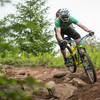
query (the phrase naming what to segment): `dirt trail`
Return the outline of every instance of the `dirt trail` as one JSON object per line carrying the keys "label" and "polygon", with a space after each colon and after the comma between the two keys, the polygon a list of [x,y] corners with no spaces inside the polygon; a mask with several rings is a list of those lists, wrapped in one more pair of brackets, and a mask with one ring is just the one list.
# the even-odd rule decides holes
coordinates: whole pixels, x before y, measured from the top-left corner
{"label": "dirt trail", "polygon": [[[86,77],[82,68],[78,68],[77,72],[75,74],[71,74],[68,70],[67,68],[48,68],[44,66],[30,67],[11,67],[8,66],[3,69],[5,76],[6,76],[10,78],[18,79],[22,79],[26,77],[31,76],[35,78],[40,80],[41,82],[53,84],[54,86],[52,90],[51,88],[52,93],[50,95],[50,92],[46,93],[47,91],[39,93],[34,93],[34,100],[100,100],[100,70],[97,70],[97,79],[98,79],[96,83],[92,85],[88,83],[88,81]],[[64,75],[62,77],[56,76],[60,74]],[[47,95],[48,93],[48,97]]]}

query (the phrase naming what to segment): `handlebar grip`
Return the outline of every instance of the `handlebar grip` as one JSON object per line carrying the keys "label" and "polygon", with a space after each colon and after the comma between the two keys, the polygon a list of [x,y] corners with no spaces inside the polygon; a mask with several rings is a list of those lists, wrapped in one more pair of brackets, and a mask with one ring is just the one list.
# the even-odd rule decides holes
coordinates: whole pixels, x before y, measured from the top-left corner
{"label": "handlebar grip", "polygon": [[67,46],[67,41],[65,40],[61,40],[60,43],[61,46]]}
{"label": "handlebar grip", "polygon": [[89,35],[92,36],[94,35],[94,32],[93,31],[89,31]]}

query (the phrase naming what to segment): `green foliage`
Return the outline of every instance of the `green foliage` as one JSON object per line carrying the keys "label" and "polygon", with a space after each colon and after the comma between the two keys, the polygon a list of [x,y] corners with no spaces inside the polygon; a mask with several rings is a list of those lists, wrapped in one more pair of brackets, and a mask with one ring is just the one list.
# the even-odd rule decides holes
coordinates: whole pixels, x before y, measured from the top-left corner
{"label": "green foliage", "polygon": [[[4,77],[0,77],[0,99],[3,100],[32,100],[34,98],[32,94],[29,90],[30,90],[34,92],[36,87],[36,86],[40,86],[44,87],[46,85],[42,83],[41,83],[37,80],[31,77],[27,77],[26,79],[22,80],[20,80],[8,79]],[[24,85],[27,86],[28,89],[24,89],[23,85],[24,87]]]}
{"label": "green foliage", "polygon": [[[40,54],[37,55],[39,56],[35,56],[32,54],[30,54],[26,52],[23,52],[19,57],[17,53],[16,55],[7,53],[6,56],[7,57],[2,57],[2,52],[0,55],[1,56],[0,61],[1,64],[11,65],[18,66],[33,66],[42,65],[46,65],[48,67],[64,67],[64,62],[62,56],[63,55],[56,57],[48,53],[44,53],[43,56],[40,52]],[[91,51],[91,47],[89,46],[85,47],[87,48],[87,51],[93,62],[96,68],[99,68],[100,64],[100,59],[99,61],[100,55],[100,49],[93,48],[93,51]]]}
{"label": "green foliage", "polygon": [[52,57],[50,62],[48,62],[48,67],[64,67],[64,62],[62,56],[58,57]]}
{"label": "green foliage", "polygon": [[0,96],[2,100],[8,100],[6,99],[15,100],[21,100],[19,99],[23,100],[27,100],[24,98],[28,98],[28,96],[25,96],[25,92],[19,87],[18,88],[17,80],[14,80],[8,79],[4,77],[0,77],[0,85],[1,87],[0,92]]}
{"label": "green foliage", "polygon": [[95,37],[91,38],[90,38],[84,42],[84,45],[87,49],[87,51],[89,55],[90,56],[92,61],[93,61],[93,63],[97,69],[100,69],[100,58],[99,60],[100,56],[100,41],[97,41]]}
{"label": "green foliage", "polygon": [[[5,55],[7,56],[3,56],[4,54],[5,53],[0,53],[0,58],[1,56],[0,61],[0,63],[3,64],[18,66],[32,66],[41,65],[45,65],[49,67],[63,67],[64,65],[63,59],[62,56],[56,57],[48,53],[44,53],[44,54],[39,53],[38,56],[34,56],[32,53],[28,53],[24,51],[20,53],[20,54],[19,56],[19,51],[17,48],[15,52],[6,52]],[[95,45],[91,44],[92,45],[86,44],[86,45],[84,44],[87,49],[87,51],[93,62],[96,68],[99,68],[100,64],[99,58],[100,56],[99,42],[98,41],[98,45]],[[88,42],[89,44],[89,41]]]}
{"label": "green foliage", "polygon": [[14,55],[16,56],[13,55],[13,57],[11,54],[7,54],[10,55],[5,57],[6,58],[0,58],[0,63],[4,65],[8,65],[21,66],[32,66],[41,65],[45,65],[49,67],[60,67],[64,66],[63,62],[64,64],[62,56],[60,57],[56,57],[50,54],[46,53],[42,54],[44,55],[40,54],[37,56],[32,55],[34,54],[28,54],[27,52],[23,52],[23,54],[19,56]]}
{"label": "green foliage", "polygon": [[49,29],[50,25],[50,23],[47,19],[47,15],[48,7],[45,6],[46,2],[46,0],[29,0],[31,1],[24,0],[27,1],[23,4],[20,4],[20,3],[16,6],[17,10],[16,15],[11,14],[4,18],[5,19],[0,22],[1,25],[0,30],[0,34],[5,42],[6,43],[12,43],[12,46],[16,46],[18,47],[20,52],[22,52],[24,51],[28,53],[32,53],[36,56],[40,53],[42,54],[48,52],[48,53],[52,53],[53,51],[55,42],[52,40],[53,36],[51,32],[51,29]]}

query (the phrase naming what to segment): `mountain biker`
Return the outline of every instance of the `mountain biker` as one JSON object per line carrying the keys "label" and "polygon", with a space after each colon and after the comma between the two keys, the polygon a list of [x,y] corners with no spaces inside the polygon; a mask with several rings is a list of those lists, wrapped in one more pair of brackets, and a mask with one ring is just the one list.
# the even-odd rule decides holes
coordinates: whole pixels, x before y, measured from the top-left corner
{"label": "mountain biker", "polygon": [[67,67],[71,66],[69,64],[68,57],[67,59],[65,48],[62,44],[64,44],[65,40],[64,39],[64,35],[68,35],[66,36],[73,38],[78,46],[82,46],[82,43],[80,34],[73,28],[72,24],[75,24],[81,28],[85,31],[89,33],[90,37],[91,36],[95,33],[94,32],[90,30],[85,26],[81,24],[78,20],[71,16],[70,15],[69,11],[66,9],[60,9],[56,12],[55,27],[54,28],[56,35],[57,40],[60,47],[60,49],[64,59],[65,64]]}

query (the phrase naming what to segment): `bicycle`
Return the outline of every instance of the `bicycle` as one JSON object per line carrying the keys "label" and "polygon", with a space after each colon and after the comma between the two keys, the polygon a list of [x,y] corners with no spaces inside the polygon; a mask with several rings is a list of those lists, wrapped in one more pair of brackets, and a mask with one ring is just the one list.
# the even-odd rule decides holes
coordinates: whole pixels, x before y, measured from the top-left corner
{"label": "bicycle", "polygon": [[[69,37],[65,37],[64,40],[66,40],[66,46],[64,43],[65,48],[67,48],[67,54],[70,66],[67,68],[69,69],[71,73],[75,73],[77,69],[77,66],[82,65],[83,66],[88,79],[91,84],[95,83],[97,80],[96,72],[92,61],[87,52],[85,47],[81,46],[81,47],[76,45],[75,41],[73,40]],[[85,39],[90,36],[89,34],[85,36],[81,39],[81,40]]]}

